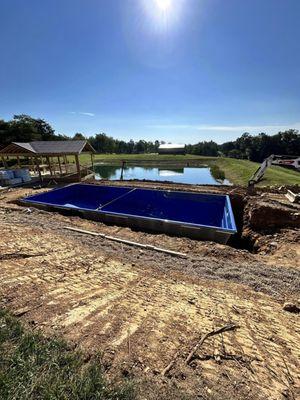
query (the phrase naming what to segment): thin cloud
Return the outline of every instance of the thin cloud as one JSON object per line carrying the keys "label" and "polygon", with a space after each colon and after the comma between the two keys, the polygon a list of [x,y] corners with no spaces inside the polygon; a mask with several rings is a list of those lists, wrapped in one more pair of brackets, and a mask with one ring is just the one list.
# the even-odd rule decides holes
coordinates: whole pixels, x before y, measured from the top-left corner
{"label": "thin cloud", "polygon": [[198,125],[180,124],[157,124],[153,125],[148,125],[147,128],[160,129],[186,129],[193,128],[193,129],[197,128]]}
{"label": "thin cloud", "polygon": [[91,116],[92,117],[96,115],[94,113],[86,112],[79,112],[80,115]]}
{"label": "thin cloud", "polygon": [[258,132],[273,131],[278,130],[276,131],[281,131],[289,129],[295,129],[300,130],[300,122],[284,125],[238,125],[234,126],[226,125],[210,125],[188,124],[169,124],[151,125],[147,127],[157,129],[190,129],[202,131],[209,131],[232,132],[251,132],[253,131]]}
{"label": "thin cloud", "polygon": [[94,113],[86,112],[78,112],[70,111],[69,114],[76,115],[81,115],[93,117],[96,115]]}
{"label": "thin cloud", "polygon": [[204,125],[196,126],[197,131],[198,130],[208,130],[215,131],[236,132],[241,132],[239,131],[246,132],[257,131],[261,132],[273,130],[278,130],[295,129],[299,129],[300,127],[300,123],[295,123],[297,124],[285,125],[251,125],[229,126],[218,126]]}

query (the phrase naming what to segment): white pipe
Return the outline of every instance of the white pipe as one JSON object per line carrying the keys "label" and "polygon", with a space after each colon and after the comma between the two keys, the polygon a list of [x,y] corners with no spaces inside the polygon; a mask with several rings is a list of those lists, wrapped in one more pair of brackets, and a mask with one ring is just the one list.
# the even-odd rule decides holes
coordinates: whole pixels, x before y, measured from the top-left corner
{"label": "white pipe", "polygon": [[108,240],[114,241],[122,243],[129,245],[152,250],[164,253],[175,256],[182,257],[186,258],[188,254],[165,249],[151,245],[143,244],[115,237],[101,233],[94,232],[72,227],[65,226],[64,229],[80,233],[87,234],[104,238]]}

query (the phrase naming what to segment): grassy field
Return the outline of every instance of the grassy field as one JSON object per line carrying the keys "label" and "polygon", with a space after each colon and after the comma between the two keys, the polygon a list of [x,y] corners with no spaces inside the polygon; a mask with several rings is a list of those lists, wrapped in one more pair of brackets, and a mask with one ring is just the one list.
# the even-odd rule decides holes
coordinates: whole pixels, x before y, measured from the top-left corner
{"label": "grassy field", "polygon": [[63,400],[69,399],[76,400],[82,399],[129,400],[135,397],[132,386],[125,381],[123,385],[113,386],[104,379],[100,362],[96,360],[87,362],[82,354],[69,348],[65,342],[55,339],[44,338],[41,334],[26,330],[22,327],[18,320],[5,311],[0,309],[0,400],[14,400],[18,399],[29,400],[44,400],[48,399]]}
{"label": "grassy field", "polygon": [[[139,165],[144,164],[152,164],[157,165],[160,163],[167,164],[182,164],[191,163],[192,165],[199,164],[205,164],[211,166],[217,166],[224,174],[227,179],[234,184],[246,186],[251,176],[259,166],[259,163],[252,162],[247,160],[242,160],[220,157],[207,157],[192,155],[169,155],[147,154],[97,154],[95,157],[95,163],[103,162],[108,164],[117,165],[121,165],[122,160],[130,163]],[[289,170],[281,167],[273,166],[268,169],[262,181],[258,184],[259,186],[280,185],[287,185],[300,184],[300,173],[294,170]],[[81,163],[89,163],[91,156],[81,155]]]}
{"label": "grassy field", "polygon": [[[215,160],[215,157],[208,157],[193,155],[169,155],[147,154],[95,154],[95,162],[109,162],[109,163],[125,161],[141,163],[146,162],[168,162],[173,163],[180,162],[199,161],[203,161],[203,162],[211,160]],[[86,155],[82,155],[82,160],[90,160],[90,156]]]}

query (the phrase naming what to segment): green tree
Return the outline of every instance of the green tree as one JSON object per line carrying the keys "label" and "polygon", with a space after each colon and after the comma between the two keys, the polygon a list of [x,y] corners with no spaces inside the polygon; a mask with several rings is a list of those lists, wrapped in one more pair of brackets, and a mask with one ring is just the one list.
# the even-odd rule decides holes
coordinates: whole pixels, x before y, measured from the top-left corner
{"label": "green tree", "polygon": [[24,114],[19,115],[15,115],[12,120],[6,122],[2,120],[0,122],[0,144],[6,145],[12,142],[27,142],[37,140],[55,140],[63,138],[62,136],[56,136],[54,130],[49,123],[42,119],[36,119]]}
{"label": "green tree", "polygon": [[81,133],[77,133],[73,136],[72,140],[86,140],[86,137]]}

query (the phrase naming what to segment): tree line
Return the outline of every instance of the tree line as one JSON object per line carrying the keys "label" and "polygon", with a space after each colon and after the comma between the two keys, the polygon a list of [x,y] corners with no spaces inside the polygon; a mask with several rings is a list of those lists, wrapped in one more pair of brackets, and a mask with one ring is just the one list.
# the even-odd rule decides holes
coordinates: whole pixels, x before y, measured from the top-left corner
{"label": "tree line", "polygon": [[88,138],[89,142],[98,153],[106,153],[129,154],[154,153],[158,152],[159,145],[162,143],[157,140],[155,142],[142,140],[136,141],[131,140],[127,142],[122,140],[115,139],[109,136],[107,136],[104,132]]}
{"label": "tree line", "polygon": [[136,141],[131,140],[127,142],[122,140],[115,139],[109,136],[104,133],[100,133],[90,137],[87,137],[81,133],[76,133],[72,138],[63,134],[56,134],[54,130],[49,123],[42,119],[36,119],[22,113],[21,115],[15,115],[12,120],[6,121],[0,119],[0,147],[5,146],[13,142],[23,142],[57,140],[89,140],[90,143],[98,153],[124,153],[128,154],[141,153],[156,153],[160,144],[165,142],[156,140],[155,142],[142,140]]}
{"label": "tree line", "polygon": [[200,142],[194,145],[187,145],[186,149],[189,154],[194,154],[206,156],[222,156],[234,158],[245,159],[253,161],[260,162],[272,154],[296,156],[300,156],[300,132],[294,129],[290,129],[273,135],[268,135],[265,133],[261,133],[257,135],[252,135],[249,133],[245,133],[240,137],[234,141],[226,142],[220,145],[212,141],[206,142]]}
{"label": "tree line", "polygon": [[[61,134],[56,134],[54,130],[49,123],[42,119],[36,119],[24,114],[20,115],[15,115],[12,120],[6,121],[0,119],[0,147],[8,144],[12,142],[26,142],[38,140],[88,140],[98,153],[136,154],[143,153],[157,153],[159,145],[166,142],[156,140],[155,142],[142,140],[136,141],[131,140],[127,142],[122,140],[115,139],[109,136],[104,133],[100,133],[93,136],[87,137],[81,133],[77,133],[72,137]],[[223,156],[250,160],[260,162],[271,154],[278,154],[295,156],[300,155],[300,135],[298,130],[290,129],[273,135],[268,135],[264,133],[257,135],[252,135],[249,133],[245,133],[235,141],[231,141],[219,144],[213,141],[203,141],[193,145],[190,144],[186,145],[186,153],[207,156]]]}

